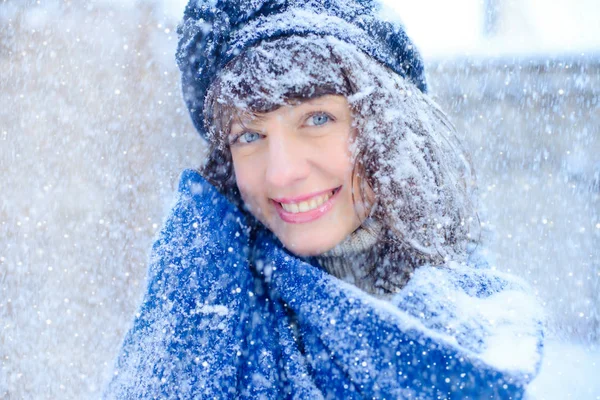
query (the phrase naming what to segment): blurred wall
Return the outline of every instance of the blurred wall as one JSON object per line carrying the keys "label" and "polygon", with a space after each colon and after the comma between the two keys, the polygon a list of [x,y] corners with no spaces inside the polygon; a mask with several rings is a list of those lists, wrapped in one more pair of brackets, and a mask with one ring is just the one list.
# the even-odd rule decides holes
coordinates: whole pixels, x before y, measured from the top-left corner
{"label": "blurred wall", "polygon": [[[496,56],[510,54],[535,54],[542,55],[555,54],[581,54],[600,50],[600,25],[597,20],[600,13],[600,3],[596,0],[455,0],[451,1],[429,0],[380,0],[400,16],[410,37],[414,40],[421,52],[427,57],[453,56],[459,54]],[[384,17],[389,17],[390,13],[386,12]]]}
{"label": "blurred wall", "polygon": [[178,70],[174,62],[175,26],[159,22],[151,7],[131,7],[89,2],[54,2],[26,7],[0,3],[0,261],[0,398],[21,399],[82,399],[97,396],[144,289],[147,256],[154,235],[164,218],[181,169],[201,165],[203,145],[192,127],[181,99]]}
{"label": "blurred wall", "polygon": [[[109,374],[118,347],[143,293],[147,256],[154,235],[169,207],[181,169],[200,165],[203,155],[202,143],[192,127],[181,99],[177,69],[173,57],[176,40],[174,21],[165,19],[151,2],[143,6],[108,1],[77,3],[55,1],[39,6],[34,3],[0,3],[0,353],[0,398],[76,399],[97,397]],[[496,241],[491,253],[498,268],[508,269],[531,282],[548,306],[554,335],[595,341],[598,333],[598,222],[598,188],[593,182],[598,151],[598,66],[596,62],[552,63],[489,64],[485,61],[438,62],[430,67],[431,91],[451,114],[472,153],[480,179],[483,203],[487,208],[483,222],[496,229]]]}
{"label": "blurred wall", "polygon": [[432,93],[451,116],[471,153],[478,177],[482,206],[482,222],[490,227],[495,234],[490,246],[492,259],[498,268],[520,275],[530,282],[539,294],[548,311],[550,334],[587,343],[600,340],[600,156],[600,54],[593,56],[567,56],[485,59],[459,59],[429,63],[429,75]]}

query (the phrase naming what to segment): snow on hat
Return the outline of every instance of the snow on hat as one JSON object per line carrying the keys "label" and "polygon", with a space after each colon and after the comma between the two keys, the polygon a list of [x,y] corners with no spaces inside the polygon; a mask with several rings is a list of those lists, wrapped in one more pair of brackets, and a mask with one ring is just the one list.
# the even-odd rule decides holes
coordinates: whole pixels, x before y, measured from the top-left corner
{"label": "snow on hat", "polygon": [[380,4],[375,0],[190,0],[185,10],[183,20],[178,28],[179,39],[177,61],[182,74],[182,84],[183,96],[196,129],[206,138],[203,111],[205,97],[211,85],[223,67],[237,55],[260,42],[284,37],[310,35],[331,36],[353,45],[414,84],[424,93],[427,89],[422,58],[400,24],[386,20],[380,12]]}

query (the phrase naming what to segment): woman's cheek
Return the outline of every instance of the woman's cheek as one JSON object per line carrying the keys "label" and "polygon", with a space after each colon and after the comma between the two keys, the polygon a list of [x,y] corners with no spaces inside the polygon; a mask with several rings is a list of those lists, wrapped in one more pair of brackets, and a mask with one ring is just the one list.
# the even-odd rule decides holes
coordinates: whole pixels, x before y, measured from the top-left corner
{"label": "woman's cheek", "polygon": [[261,211],[264,205],[262,205],[260,199],[267,197],[262,191],[263,186],[261,183],[260,175],[257,170],[257,165],[244,165],[248,163],[241,161],[236,163],[234,160],[234,167],[237,187],[241,195],[242,199],[252,214],[256,217],[262,220],[261,215]]}

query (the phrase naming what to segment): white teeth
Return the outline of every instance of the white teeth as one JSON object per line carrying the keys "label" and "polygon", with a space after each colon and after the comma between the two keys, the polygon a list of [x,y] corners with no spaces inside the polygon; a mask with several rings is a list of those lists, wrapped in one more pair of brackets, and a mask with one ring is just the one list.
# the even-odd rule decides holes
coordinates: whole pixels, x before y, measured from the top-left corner
{"label": "white teeth", "polygon": [[293,213],[306,212],[315,209],[320,206],[325,202],[333,195],[333,191],[328,193],[318,196],[312,198],[312,199],[304,201],[297,203],[280,203],[283,209],[288,212]]}

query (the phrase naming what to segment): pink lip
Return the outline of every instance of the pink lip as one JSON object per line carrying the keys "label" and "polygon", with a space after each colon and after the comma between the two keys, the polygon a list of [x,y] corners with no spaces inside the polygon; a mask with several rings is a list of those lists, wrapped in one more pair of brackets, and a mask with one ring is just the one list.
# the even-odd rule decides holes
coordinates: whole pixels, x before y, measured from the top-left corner
{"label": "pink lip", "polygon": [[331,190],[327,190],[306,196],[297,197],[292,199],[288,198],[284,199],[273,199],[272,201],[281,219],[286,222],[291,223],[305,223],[313,221],[319,218],[329,211],[333,206],[336,199],[341,191],[341,186],[327,201],[315,209],[306,212],[292,213],[288,212],[283,209],[280,203],[296,203],[315,196],[321,194],[329,192]]}
{"label": "pink lip", "polygon": [[330,192],[336,189],[337,188],[331,188],[333,189],[329,189],[300,196],[296,197],[288,197],[276,198],[272,199],[273,201],[286,204],[299,203],[310,198]]}

